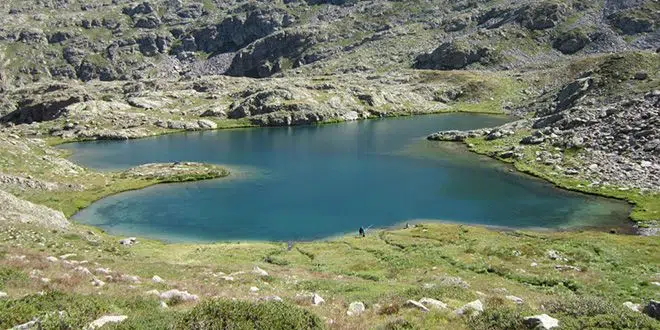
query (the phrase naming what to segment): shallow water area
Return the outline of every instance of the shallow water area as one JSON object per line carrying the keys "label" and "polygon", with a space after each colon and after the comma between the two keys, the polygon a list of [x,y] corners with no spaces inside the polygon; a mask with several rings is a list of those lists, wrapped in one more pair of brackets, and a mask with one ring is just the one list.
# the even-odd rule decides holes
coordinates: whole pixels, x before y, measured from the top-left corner
{"label": "shallow water area", "polygon": [[457,145],[427,141],[424,136],[437,130],[482,128],[499,125],[507,121],[506,117],[466,114],[445,114],[352,122],[319,126],[245,129],[176,134],[132,141],[75,143],[61,146],[73,152],[72,160],[96,169],[119,169],[154,162],[193,161],[226,164],[232,169],[231,178],[183,184],[161,185],[108,197],[79,212],[74,218],[78,222],[100,227],[114,234],[144,236],[173,242],[192,241],[201,242],[235,240],[311,240],[354,231],[361,226],[387,227],[414,219],[439,219],[453,222],[519,228],[563,228],[579,226],[615,226],[626,222],[630,208],[627,203],[561,190],[545,182],[510,171],[509,167],[488,158],[467,152]]}

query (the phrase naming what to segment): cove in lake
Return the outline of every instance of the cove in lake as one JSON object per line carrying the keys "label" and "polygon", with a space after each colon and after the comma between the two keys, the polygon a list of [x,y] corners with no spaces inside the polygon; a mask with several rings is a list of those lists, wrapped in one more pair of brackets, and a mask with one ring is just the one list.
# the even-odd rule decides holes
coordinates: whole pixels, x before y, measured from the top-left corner
{"label": "cove in lake", "polygon": [[495,126],[506,122],[504,117],[464,114],[447,114],[354,122],[307,127],[242,129],[169,135],[133,141],[76,143],[61,146],[72,151],[74,161],[96,169],[118,169],[154,162],[194,161],[224,164],[232,170],[230,178],[183,184],[161,185],[108,197],[79,212],[74,218],[78,222],[100,227],[113,234],[138,235],[171,241],[274,240],[309,240],[355,231],[361,226],[385,227],[400,223],[422,219],[519,228],[562,228],[579,226],[620,225],[627,220],[630,207],[624,202],[560,190],[545,182],[510,171],[508,167],[488,158],[466,152],[455,144],[426,141],[424,137],[434,131],[448,129],[470,129]]}

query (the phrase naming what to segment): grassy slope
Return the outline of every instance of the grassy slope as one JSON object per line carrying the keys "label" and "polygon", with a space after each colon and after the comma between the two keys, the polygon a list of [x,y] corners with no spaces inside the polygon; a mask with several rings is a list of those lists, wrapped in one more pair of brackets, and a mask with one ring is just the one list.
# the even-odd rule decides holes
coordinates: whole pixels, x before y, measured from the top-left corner
{"label": "grassy slope", "polygon": [[[12,299],[41,290],[66,292],[66,297],[79,295],[78,304],[93,304],[94,308],[70,307],[80,311],[75,322],[88,322],[104,313],[120,313],[130,316],[130,324],[146,328],[157,325],[156,315],[172,321],[186,313],[193,305],[183,304],[174,306],[166,313],[159,309],[157,299],[143,293],[151,289],[179,288],[198,294],[205,300],[213,297],[249,300],[275,295],[335,322],[332,328],[354,327],[365,328],[403,320],[416,328],[443,326],[447,328],[478,327],[484,319],[459,318],[446,311],[424,313],[401,307],[406,300],[427,297],[438,299],[456,308],[469,301],[481,299],[490,311],[506,314],[493,324],[501,329],[508,322],[519,322],[519,316],[540,313],[541,304],[555,306],[555,312],[545,310],[567,324],[585,325],[606,317],[593,311],[598,308],[623,315],[648,328],[659,325],[645,316],[628,313],[620,306],[625,301],[642,302],[660,295],[660,288],[649,283],[658,280],[660,243],[657,239],[592,232],[541,233],[536,232],[498,231],[475,227],[435,224],[408,229],[371,232],[366,239],[348,236],[322,241],[296,244],[290,252],[283,243],[231,243],[204,245],[168,245],[153,241],[144,241],[131,248],[120,248],[113,237],[98,233],[93,235],[83,230],[65,235],[39,230],[3,229],[0,238],[4,243],[0,249],[0,290],[8,292]],[[91,278],[62,265],[45,261],[45,256],[78,253],[72,259],[89,261],[88,268],[107,267],[118,273],[141,276],[142,284],[113,280],[101,289],[93,288],[89,282]],[[41,310],[23,309],[10,319],[24,321],[36,315],[68,308],[58,298],[47,296],[44,300]],[[364,301],[368,311],[360,317],[348,317],[345,313],[348,302]],[[302,292],[318,292],[328,302],[321,306],[310,306],[309,300],[295,296]],[[552,304],[557,300],[577,303],[583,315],[573,315]],[[32,269],[39,269],[51,282],[47,284],[28,277]],[[391,315],[379,315],[377,304],[384,306],[394,304],[399,311]],[[551,260],[545,255],[550,248],[559,251],[568,261]],[[524,305],[516,306],[503,298],[507,293],[525,299]],[[268,277],[260,277],[249,272],[255,264],[270,272]],[[554,265],[573,264],[582,271],[558,271]],[[217,276],[219,272],[229,274],[241,271],[247,273],[233,275],[235,281],[224,281]],[[153,284],[149,279],[154,275],[162,276],[168,284]],[[27,262],[12,260],[14,255],[26,255]],[[251,285],[260,288],[258,293],[249,292]],[[597,308],[592,306],[593,298],[599,301]],[[11,302],[4,301],[4,307],[13,306]]]}

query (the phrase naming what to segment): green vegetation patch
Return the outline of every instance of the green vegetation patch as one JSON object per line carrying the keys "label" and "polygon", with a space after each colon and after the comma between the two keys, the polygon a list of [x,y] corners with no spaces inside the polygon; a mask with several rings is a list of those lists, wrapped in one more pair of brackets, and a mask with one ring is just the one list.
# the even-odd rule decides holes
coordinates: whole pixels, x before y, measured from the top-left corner
{"label": "green vegetation patch", "polygon": [[294,329],[324,329],[324,324],[320,318],[310,312],[292,305],[281,302],[274,302],[256,303],[241,301],[211,300],[200,304],[182,318],[176,327],[188,329],[277,329],[285,330]]}

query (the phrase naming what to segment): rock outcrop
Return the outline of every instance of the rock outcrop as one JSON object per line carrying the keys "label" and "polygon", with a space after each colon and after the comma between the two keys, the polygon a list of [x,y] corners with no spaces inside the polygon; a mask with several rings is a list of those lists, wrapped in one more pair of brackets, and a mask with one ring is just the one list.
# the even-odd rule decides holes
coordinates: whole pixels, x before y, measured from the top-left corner
{"label": "rock outcrop", "polygon": [[0,190],[0,222],[28,223],[50,228],[63,229],[69,227],[69,222],[61,212],[53,210],[44,206],[34,204],[30,202],[20,199],[9,193]]}
{"label": "rock outcrop", "polygon": [[454,41],[444,43],[429,54],[423,54],[417,57],[414,67],[418,69],[432,69],[445,70],[462,69],[473,63],[490,64],[496,61],[496,57],[493,50],[487,47],[474,45],[463,42]]}

